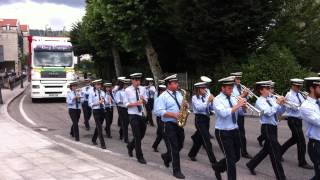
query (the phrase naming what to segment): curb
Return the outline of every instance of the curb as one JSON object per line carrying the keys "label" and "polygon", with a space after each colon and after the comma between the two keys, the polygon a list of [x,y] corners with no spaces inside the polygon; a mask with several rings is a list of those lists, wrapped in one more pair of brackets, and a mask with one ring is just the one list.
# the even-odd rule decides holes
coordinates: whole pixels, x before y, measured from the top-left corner
{"label": "curb", "polygon": [[[4,111],[4,116],[5,116],[13,123],[35,135],[40,137],[54,145],[62,146],[63,147],[69,149],[69,150],[81,155],[96,163],[100,166],[104,165],[105,168],[109,168],[109,170],[114,171],[120,174],[127,176],[131,179],[141,180],[145,179],[144,178],[137,175],[126,170],[111,164],[100,160],[77,149],[68,146],[62,143],[60,143],[52,139],[51,139],[44,135],[38,132],[35,132],[32,128],[25,126],[22,124],[18,122],[12,117],[10,115],[8,112],[8,106],[16,99],[22,95],[29,86],[31,84],[28,84],[25,88],[14,97],[8,100],[8,103],[5,103],[3,108],[5,108]],[[118,178],[114,178],[112,179],[116,179]]]}

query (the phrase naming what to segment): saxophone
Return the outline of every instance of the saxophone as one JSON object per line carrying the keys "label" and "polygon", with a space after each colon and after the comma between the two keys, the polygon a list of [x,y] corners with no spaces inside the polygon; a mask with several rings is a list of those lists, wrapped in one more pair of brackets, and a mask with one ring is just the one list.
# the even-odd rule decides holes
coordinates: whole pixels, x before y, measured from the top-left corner
{"label": "saxophone", "polygon": [[187,119],[190,113],[191,113],[187,106],[184,106],[184,102],[185,103],[188,101],[189,97],[189,93],[187,93],[187,91],[183,89],[180,89],[182,93],[183,97],[182,105],[180,110],[179,113],[177,120],[177,122],[180,127],[184,127],[186,125],[187,121]]}

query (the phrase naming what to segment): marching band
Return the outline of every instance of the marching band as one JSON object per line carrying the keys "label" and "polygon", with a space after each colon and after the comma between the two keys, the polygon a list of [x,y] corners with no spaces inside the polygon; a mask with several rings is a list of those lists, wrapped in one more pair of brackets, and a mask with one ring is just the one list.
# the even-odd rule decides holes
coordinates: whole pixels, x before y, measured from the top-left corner
{"label": "marching band", "polygon": [[[102,149],[107,148],[103,133],[102,124],[106,121],[105,131],[108,138],[112,138],[111,129],[114,107],[116,107],[119,117],[118,121],[120,138],[125,142],[129,157],[133,157],[134,149],[138,163],[147,164],[142,151],[142,142],[146,132],[147,124],[154,126],[152,115],[155,114],[157,127],[155,140],[152,146],[154,152],[158,152],[158,144],[163,140],[167,151],[160,155],[166,168],[172,165],[173,177],[183,180],[185,177],[181,168],[180,153],[184,145],[185,135],[184,129],[180,122],[181,118],[185,118],[185,123],[189,112],[190,108],[195,118],[194,125],[195,133],[191,136],[192,146],[187,155],[191,161],[197,161],[196,157],[201,147],[205,149],[216,179],[221,179],[221,173],[226,172],[228,180],[237,180],[237,162],[243,157],[250,160],[245,164],[252,175],[256,175],[255,169],[268,154],[277,180],[285,180],[286,176],[282,165],[283,155],[291,146],[297,144],[298,166],[305,169],[313,169],[315,174],[312,180],[320,180],[320,77],[310,77],[303,79],[290,79],[291,87],[285,97],[274,93],[274,84],[271,80],[255,82],[255,89],[259,96],[241,84],[242,72],[236,72],[217,81],[221,92],[216,96],[210,93],[209,86],[212,80],[203,75],[201,81],[194,84],[194,91],[189,105],[185,90],[180,89],[178,76],[174,74],[156,82],[151,78],[145,78],[146,86],[140,85],[144,74],[140,73],[131,74],[129,80],[124,77],[118,77],[118,82],[115,86],[108,82],[103,84],[102,80],[86,81],[87,86],[77,89],[78,82],[69,83],[70,90],[67,94],[66,102],[72,124],[70,134],[76,141],[80,140],[78,125],[82,108],[86,131],[90,129],[89,121],[92,113],[94,118],[96,127],[91,141],[96,146],[98,138]],[[250,111],[257,112],[261,126],[261,135],[257,138],[262,149],[253,157],[247,151],[245,128],[245,117]],[[292,136],[281,146],[278,140],[278,125],[283,116],[287,121],[288,126],[291,131]],[[224,156],[222,159],[217,160],[214,154],[212,143],[212,137],[210,133],[210,117],[213,113],[215,117],[215,138]],[[306,151],[313,163],[312,167],[306,160]],[[251,98],[257,98],[253,106],[247,101]],[[129,123],[132,131],[132,139],[128,134]],[[306,146],[305,134],[309,140]],[[306,92],[300,91],[304,85]],[[303,133],[303,125],[306,129],[306,134]]]}

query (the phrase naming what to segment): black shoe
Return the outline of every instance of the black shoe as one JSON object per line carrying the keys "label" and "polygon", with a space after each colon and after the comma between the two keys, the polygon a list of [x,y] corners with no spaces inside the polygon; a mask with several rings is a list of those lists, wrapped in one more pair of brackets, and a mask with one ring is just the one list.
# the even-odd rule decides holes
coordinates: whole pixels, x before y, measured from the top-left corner
{"label": "black shoe", "polygon": [[252,159],[252,156],[247,153],[243,153],[242,156],[243,157],[248,159]]}
{"label": "black shoe", "polygon": [[173,176],[176,177],[178,179],[185,179],[185,176],[179,171],[175,172],[174,171]]}
{"label": "black shoe", "polygon": [[88,127],[84,128],[88,131],[90,130],[90,127]]}
{"label": "black shoe", "polygon": [[97,142],[92,140],[93,145],[98,145],[98,143]]}
{"label": "black shoe", "polygon": [[221,174],[219,172],[215,172],[216,179],[218,180],[222,180]]}
{"label": "black shoe", "polygon": [[71,131],[70,133],[70,136],[73,137],[74,137],[74,135]]}
{"label": "black shoe", "polygon": [[130,148],[128,144],[127,147],[129,157],[133,157],[133,149]]}
{"label": "black shoe", "polygon": [[210,133],[209,136],[210,139],[214,139],[214,138]]}
{"label": "black shoe", "polygon": [[192,161],[196,161],[198,160],[194,157],[189,156],[190,160]]}
{"label": "black shoe", "polygon": [[217,163],[213,163],[212,165],[212,169],[217,173],[221,173],[223,171],[219,164]]}
{"label": "black shoe", "polygon": [[111,139],[113,137],[111,135],[107,135],[107,138]]}
{"label": "black shoe", "polygon": [[138,161],[138,162],[142,164],[146,164],[147,163],[145,159],[143,157],[136,160]]}
{"label": "black shoe", "polygon": [[164,155],[165,154],[161,154],[161,158],[163,159],[165,167],[167,167],[167,169],[170,165],[170,161],[168,159],[167,161]]}
{"label": "black shoe", "polygon": [[125,139],[124,142],[128,144],[129,143],[128,139]]}
{"label": "black shoe", "polygon": [[121,135],[119,139],[122,140],[123,138]]}
{"label": "black shoe", "polygon": [[78,137],[77,139],[74,140],[78,142],[79,141],[80,141]]}
{"label": "black shoe", "polygon": [[154,151],[155,152],[159,152],[157,148],[158,147],[152,147]]}
{"label": "black shoe", "polygon": [[104,145],[101,146],[102,149],[106,149],[106,146]]}
{"label": "black shoe", "polygon": [[246,165],[252,175],[256,175],[256,174],[253,168],[249,167],[248,164],[248,162]]}
{"label": "black shoe", "polygon": [[299,167],[306,169],[313,169],[313,166],[310,165],[306,163],[304,164],[299,164]]}
{"label": "black shoe", "polygon": [[257,140],[260,146],[263,147],[263,140],[260,140],[258,136]]}

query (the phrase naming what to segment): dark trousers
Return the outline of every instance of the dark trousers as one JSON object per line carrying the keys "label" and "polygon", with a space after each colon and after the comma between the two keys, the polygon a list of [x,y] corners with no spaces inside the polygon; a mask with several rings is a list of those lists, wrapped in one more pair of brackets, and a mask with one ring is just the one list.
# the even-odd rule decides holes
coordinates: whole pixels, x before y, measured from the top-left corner
{"label": "dark trousers", "polygon": [[102,130],[102,127],[104,119],[104,109],[94,109],[93,112],[94,119],[96,124],[96,126],[93,137],[92,136],[92,141],[95,142],[96,142],[96,141],[98,137],[101,145],[101,146],[105,146],[105,143]]}
{"label": "dark trousers", "polygon": [[165,136],[167,140],[168,144],[168,151],[162,155],[165,161],[171,162],[172,161],[173,172],[179,172],[181,171],[180,164],[180,157],[179,153],[183,147],[184,140],[185,138],[184,129],[180,127],[175,123],[171,122],[165,122],[164,124],[164,128]]}
{"label": "dark trousers", "polygon": [[112,107],[110,108],[106,108],[105,110],[105,114],[106,126],[105,128],[107,136],[110,137],[111,135],[111,126],[113,119],[113,108]]}
{"label": "dark trousers", "polygon": [[141,142],[145,135],[146,129],[146,123],[145,119],[141,116],[137,115],[129,115],[129,118],[132,131],[133,137],[132,141],[128,143],[128,148],[133,149],[135,149],[137,159],[143,158],[143,155],[141,147]]}
{"label": "dark trousers", "polygon": [[68,109],[69,115],[72,121],[71,131],[70,134],[75,137],[75,140],[79,141],[79,128],[78,124],[81,112],[81,110],[79,109],[71,109],[71,108],[69,110]]}
{"label": "dark trousers", "polygon": [[262,135],[266,133],[262,132],[265,130],[262,128],[262,125],[260,129],[261,134],[260,134],[257,139],[260,143],[261,142],[265,141],[265,137]]}
{"label": "dark trousers", "polygon": [[315,175],[311,180],[319,180],[320,178],[320,142],[319,140],[309,139],[308,146],[308,153],[310,158],[314,165]]}
{"label": "dark trousers", "polygon": [[245,132],[244,120],[244,116],[240,115],[238,115],[237,123],[238,123],[240,138],[240,144],[241,154],[244,155],[248,154],[247,150],[247,146]]}
{"label": "dark trousers", "polygon": [[239,131],[238,129],[230,130],[222,130],[216,129],[215,132],[216,137],[219,145],[223,152],[225,156],[225,158],[221,159],[217,164],[220,169],[221,172],[227,170],[227,172],[228,180],[235,180],[236,178],[236,164],[240,159],[240,146],[239,135]]}
{"label": "dark trousers", "polygon": [[197,154],[202,146],[204,147],[207,153],[209,160],[211,163],[215,163],[217,162],[214,154],[212,149],[212,145],[210,139],[209,129],[209,125],[210,117],[209,117],[205,115],[196,114],[195,119],[195,123],[196,131],[191,137],[193,141],[193,145],[188,155],[191,157],[196,157]]}
{"label": "dark trousers", "polygon": [[147,114],[146,119],[147,117],[147,123],[148,121],[150,125],[153,126],[154,126],[153,118],[152,116],[152,112],[154,104],[154,99],[152,98],[150,99],[148,99],[148,101],[146,105],[146,110]]}
{"label": "dark trousers", "polygon": [[160,143],[163,138],[165,143],[167,150],[168,148],[168,142],[165,138],[164,129],[164,123],[165,122],[161,121],[161,117],[157,116],[156,118],[157,122],[157,130],[156,132],[157,136],[152,146],[153,148],[157,149],[157,148]]}
{"label": "dark trousers", "polygon": [[272,125],[268,124],[263,124],[262,126],[263,130],[263,134],[262,134],[265,138],[265,142],[263,147],[261,151],[252,159],[247,163],[247,166],[252,169],[255,169],[264,158],[269,154],[269,155],[272,165],[274,171],[276,176],[276,179],[281,180],[282,180],[286,179],[283,168],[281,162],[281,148],[279,143],[277,139],[277,126]]}
{"label": "dark trousers", "polygon": [[307,163],[305,158],[306,150],[306,144],[303,131],[302,128],[302,120],[294,117],[288,117],[287,119],[289,128],[290,128],[292,135],[292,137],[285,142],[281,147],[281,155],[282,155],[292,146],[296,144],[297,144],[298,158],[299,165],[303,165]]}
{"label": "dark trousers", "polygon": [[128,134],[129,118],[127,108],[123,107],[118,107],[118,109],[120,120],[120,127],[119,134],[120,132],[120,137],[123,137],[124,141],[127,142],[128,142]]}
{"label": "dark trousers", "polygon": [[83,115],[84,119],[84,123],[86,127],[89,127],[89,121],[91,116],[92,110],[90,106],[88,105],[88,101],[84,101],[82,104]]}

